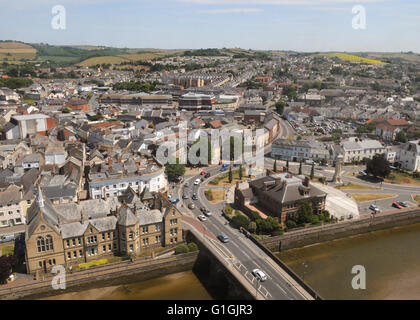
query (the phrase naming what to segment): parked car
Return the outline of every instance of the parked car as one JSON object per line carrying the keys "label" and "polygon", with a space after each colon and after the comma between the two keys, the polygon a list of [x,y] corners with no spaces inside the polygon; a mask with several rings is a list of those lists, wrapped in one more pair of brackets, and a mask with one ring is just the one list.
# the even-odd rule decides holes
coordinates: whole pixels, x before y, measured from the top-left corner
{"label": "parked car", "polygon": [[199,215],[198,218],[200,221],[205,221],[208,219],[203,215]]}
{"label": "parked car", "polygon": [[186,182],[184,185],[184,187],[189,187],[189,182]]}
{"label": "parked car", "polygon": [[221,242],[226,243],[230,240],[229,239],[227,235],[223,234],[219,234],[217,237]]}
{"label": "parked car", "polygon": [[198,197],[196,193],[195,192],[192,196],[192,200],[198,200]]}
{"label": "parked car", "polygon": [[207,178],[208,178],[212,175],[209,173],[210,172],[206,173],[204,177]]}
{"label": "parked car", "polygon": [[267,280],[268,277],[267,276],[264,272],[259,269],[253,269],[252,272],[253,275],[262,282],[266,280]]}
{"label": "parked car", "polygon": [[205,210],[206,212],[206,208],[205,207],[201,207],[200,210],[200,211],[204,213]]}
{"label": "parked car", "polygon": [[177,204],[180,200],[177,198],[173,198],[169,201],[173,204]]}
{"label": "parked car", "polygon": [[196,179],[194,182],[194,185],[199,185],[201,181],[200,179]]}
{"label": "parked car", "polygon": [[380,212],[379,208],[374,204],[372,204],[369,206],[369,210],[370,209],[375,212]]}
{"label": "parked car", "polygon": [[195,205],[192,203],[191,202],[188,206],[188,208],[192,210],[193,209],[195,209]]}
{"label": "parked car", "polygon": [[367,176],[367,175],[366,171],[362,170],[363,171],[359,171],[359,174],[363,176]]}
{"label": "parked car", "polygon": [[305,160],[305,164],[310,165],[314,164],[314,161],[312,160]]}
{"label": "parked car", "polygon": [[219,170],[222,172],[228,171],[227,170],[227,168],[225,167],[223,167]]}
{"label": "parked car", "polygon": [[224,168],[226,168],[230,165],[226,164],[223,164],[222,167]]}
{"label": "parked car", "polygon": [[8,234],[10,235],[6,235],[0,236],[0,243],[8,242],[16,240],[15,239],[15,238],[14,234]]}
{"label": "parked car", "polygon": [[402,201],[398,201],[398,204],[403,207],[408,207],[409,206],[406,202]]}
{"label": "parked car", "polygon": [[202,175],[206,175],[208,173],[204,171],[203,171],[199,174]]}
{"label": "parked car", "polygon": [[211,211],[207,209],[204,211],[204,213],[205,215],[210,216],[212,215]]}
{"label": "parked car", "polygon": [[184,199],[188,199],[189,198],[188,194],[184,193],[182,198]]}
{"label": "parked car", "polygon": [[392,206],[396,208],[400,209],[404,208],[397,202],[393,202],[395,203],[392,203]]}

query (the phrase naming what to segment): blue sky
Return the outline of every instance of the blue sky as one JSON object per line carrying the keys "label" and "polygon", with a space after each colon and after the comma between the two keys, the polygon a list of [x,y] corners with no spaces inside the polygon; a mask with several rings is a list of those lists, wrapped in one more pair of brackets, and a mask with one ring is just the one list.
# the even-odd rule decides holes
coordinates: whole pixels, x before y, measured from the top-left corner
{"label": "blue sky", "polygon": [[[0,0],[0,40],[10,39],[28,42],[71,45],[79,44],[137,48],[181,48],[236,47],[258,49],[309,51],[409,51],[420,52],[420,0],[153,0]],[[51,11],[54,5],[63,5],[66,10],[66,30],[55,30],[50,26],[53,15]],[[352,8],[356,5],[363,5],[366,9],[366,18],[367,28],[363,30],[353,30],[352,25]]]}

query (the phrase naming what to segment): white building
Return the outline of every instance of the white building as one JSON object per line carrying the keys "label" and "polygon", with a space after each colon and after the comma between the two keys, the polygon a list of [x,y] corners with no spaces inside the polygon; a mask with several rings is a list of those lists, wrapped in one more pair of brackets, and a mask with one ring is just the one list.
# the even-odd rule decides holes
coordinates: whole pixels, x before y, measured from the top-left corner
{"label": "white building", "polygon": [[402,145],[399,151],[398,158],[396,161],[401,165],[401,168],[403,168],[409,171],[419,171],[420,167],[420,140],[416,140],[414,141],[410,141]]}
{"label": "white building", "polygon": [[272,144],[272,148],[271,155],[277,159],[284,160],[295,161],[293,162],[302,160],[309,159],[311,154],[311,145],[306,141],[293,140],[281,139],[277,139]]}
{"label": "white building", "polygon": [[344,153],[344,162],[347,163],[354,161],[360,161],[365,158],[372,159],[375,154],[385,154],[385,148],[379,141],[373,140],[353,137],[341,143],[342,148]]}

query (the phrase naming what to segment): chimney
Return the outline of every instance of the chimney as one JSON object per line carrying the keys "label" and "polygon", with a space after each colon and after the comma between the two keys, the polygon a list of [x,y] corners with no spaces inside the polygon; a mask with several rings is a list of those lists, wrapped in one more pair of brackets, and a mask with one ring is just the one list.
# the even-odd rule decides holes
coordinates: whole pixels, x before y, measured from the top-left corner
{"label": "chimney", "polygon": [[113,162],[111,157],[108,157],[108,166],[109,170],[112,170],[112,162]]}
{"label": "chimney", "polygon": [[83,224],[85,221],[84,211],[82,208],[81,213],[81,223]]}
{"label": "chimney", "polygon": [[119,164],[120,163],[122,162],[122,158],[120,157],[119,156],[117,160]]}

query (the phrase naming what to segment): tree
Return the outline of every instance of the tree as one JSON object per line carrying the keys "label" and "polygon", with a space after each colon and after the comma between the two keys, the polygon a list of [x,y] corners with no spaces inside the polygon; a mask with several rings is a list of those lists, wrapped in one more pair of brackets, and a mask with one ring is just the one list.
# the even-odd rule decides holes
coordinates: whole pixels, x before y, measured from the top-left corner
{"label": "tree", "polygon": [[276,172],[277,172],[277,160],[275,160],[273,167],[273,171]]}
{"label": "tree", "polygon": [[229,183],[232,183],[233,179],[232,168],[230,165],[229,170],[229,176],[228,174]]}
{"label": "tree", "polygon": [[182,244],[175,247],[175,254],[180,254],[187,253],[189,252],[189,248],[186,244]]}
{"label": "tree", "polygon": [[310,176],[311,181],[314,177],[314,168],[315,164],[313,162],[312,164]]}
{"label": "tree", "polygon": [[239,179],[242,180],[243,176],[243,170],[242,165],[240,165],[239,170]]}
{"label": "tree", "polygon": [[286,220],[286,225],[288,229],[292,229],[292,228],[296,227],[296,222],[294,220],[290,219]]}
{"label": "tree", "polygon": [[0,284],[1,284],[5,283],[7,279],[11,274],[12,272],[12,268],[16,265],[17,261],[17,259],[15,255],[10,255],[8,256],[0,256]]}
{"label": "tree", "polygon": [[242,227],[246,229],[248,229],[250,222],[250,221],[246,216],[239,214],[240,215],[236,215],[232,218],[232,222],[238,226],[238,227]]}
{"label": "tree", "polygon": [[251,222],[250,222],[248,226],[248,230],[252,233],[255,233],[257,229],[257,226],[255,222],[253,221]]}
{"label": "tree", "polygon": [[285,107],[286,106],[286,102],[284,100],[280,100],[275,104],[276,112],[280,115],[282,115]]}
{"label": "tree", "polygon": [[395,141],[403,143],[406,143],[407,141],[407,137],[404,131],[400,131],[396,134]]}
{"label": "tree", "polygon": [[297,96],[296,87],[292,85],[289,85],[283,88],[283,94],[287,96],[289,100],[290,101],[296,99]]}
{"label": "tree", "polygon": [[179,159],[177,159],[177,163],[175,164],[167,164],[165,167],[165,172],[167,175],[169,181],[175,181],[180,177],[184,175],[186,170],[185,165],[181,164],[179,164]]}
{"label": "tree", "polygon": [[309,201],[305,200],[303,201],[301,201],[298,205],[298,222],[301,223],[307,223],[311,222],[312,216],[313,216],[313,212],[312,207]]}
{"label": "tree", "polygon": [[372,159],[367,162],[366,169],[367,173],[369,173],[375,176],[376,177],[381,177],[383,178],[389,175],[391,171],[390,165],[388,161],[386,159],[384,154],[375,154]]}
{"label": "tree", "polygon": [[302,160],[300,160],[299,169],[299,170],[298,174],[301,175],[302,175]]}
{"label": "tree", "polygon": [[287,160],[286,163],[286,168],[288,172],[289,170],[289,160]]}
{"label": "tree", "polygon": [[189,252],[199,251],[197,250],[199,249],[196,243],[192,242],[188,243],[188,248]]}

